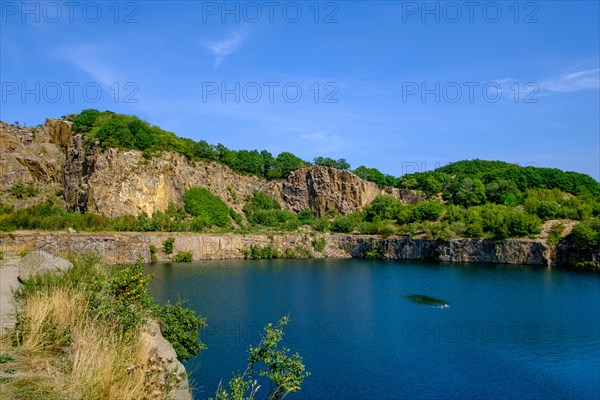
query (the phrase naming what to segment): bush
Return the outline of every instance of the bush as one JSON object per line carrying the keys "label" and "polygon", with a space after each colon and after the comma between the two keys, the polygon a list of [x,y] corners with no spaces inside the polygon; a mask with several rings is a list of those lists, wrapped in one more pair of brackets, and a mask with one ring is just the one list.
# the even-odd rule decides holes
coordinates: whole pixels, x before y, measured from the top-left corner
{"label": "bush", "polygon": [[438,201],[426,201],[418,204],[414,212],[416,221],[434,221],[438,219],[444,213],[445,205]]}
{"label": "bush", "polygon": [[168,237],[163,243],[163,250],[165,254],[172,254],[173,252],[173,247],[175,239],[171,237]]}
{"label": "bush", "polygon": [[322,252],[325,248],[327,243],[325,238],[323,237],[319,238],[317,238],[312,241],[313,246],[314,250],[318,252]]}
{"label": "bush", "polygon": [[207,326],[205,318],[201,318],[191,309],[183,307],[183,302],[179,301],[174,305],[169,303],[157,309],[154,314],[158,320],[161,330],[162,335],[172,344],[177,356],[181,361],[195,357],[200,351],[206,347],[200,340],[200,336],[199,329],[203,329]]}
{"label": "bush", "polygon": [[187,252],[179,251],[174,258],[174,261],[177,262],[191,262],[192,260],[192,252]]}
{"label": "bush", "polygon": [[565,228],[565,225],[561,223],[556,223],[551,226],[551,227],[549,231],[547,242],[548,246],[554,246],[558,244],[561,238],[563,232]]}
{"label": "bush", "polygon": [[397,199],[389,195],[377,195],[373,200],[366,210],[366,221],[372,221],[376,219],[383,220],[391,220],[395,219],[402,205]]}
{"label": "bush", "polygon": [[324,232],[328,230],[329,230],[331,224],[328,217],[323,217],[315,219],[314,219],[311,224],[313,228],[317,231]]}
{"label": "bush", "polygon": [[222,227],[226,227],[230,225],[229,208],[219,197],[215,196],[206,189],[202,188],[190,188],[184,195],[184,202],[186,211],[193,216],[201,218],[209,225],[213,225]]}
{"label": "bush", "polygon": [[156,253],[157,251],[156,247],[154,245],[150,245],[149,248],[150,253],[151,263],[156,263],[157,261]]}
{"label": "bush", "polygon": [[289,393],[299,391],[306,377],[310,375],[305,369],[302,359],[298,353],[290,355],[287,347],[278,348],[279,342],[283,339],[285,326],[289,323],[289,316],[284,316],[274,326],[271,322],[264,327],[264,333],[258,346],[249,348],[248,364],[243,374],[238,373],[232,378],[226,388],[220,385],[215,396],[215,400],[245,399],[252,400],[262,385],[256,385],[257,381],[254,374],[258,371],[258,376],[265,377],[270,380],[270,391],[265,395],[265,399],[280,400],[286,397]]}
{"label": "bush", "polygon": [[334,232],[345,233],[349,233],[353,231],[356,225],[354,221],[349,217],[344,215],[335,219],[331,226],[331,230]]}
{"label": "bush", "polygon": [[592,250],[600,248],[600,221],[596,220],[588,220],[580,223],[574,227],[571,233],[571,238],[581,249],[586,250]]}
{"label": "bush", "polygon": [[520,211],[511,211],[506,217],[510,236],[529,236],[537,234],[541,232],[540,225],[541,221],[537,216],[528,214],[524,212]]}
{"label": "bush", "polygon": [[262,192],[255,191],[252,196],[247,198],[247,202],[243,209],[249,223],[253,225],[272,226],[272,227],[283,226],[286,224],[292,224],[298,221],[297,216],[289,211],[281,210],[280,204],[272,197]]}
{"label": "bush", "polygon": [[10,190],[11,194],[18,199],[30,198],[35,196],[39,193],[36,187],[30,184],[26,186],[19,182],[13,185]]}

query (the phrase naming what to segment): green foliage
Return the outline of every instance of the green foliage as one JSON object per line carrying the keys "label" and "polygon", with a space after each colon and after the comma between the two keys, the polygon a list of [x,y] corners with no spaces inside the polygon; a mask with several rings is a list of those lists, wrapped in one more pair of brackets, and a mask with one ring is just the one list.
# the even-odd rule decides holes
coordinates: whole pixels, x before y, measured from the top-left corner
{"label": "green foliage", "polygon": [[16,358],[10,354],[0,353],[0,364],[15,361],[16,359]]}
{"label": "green foliage", "polygon": [[310,375],[305,369],[301,356],[297,353],[290,355],[290,350],[285,346],[278,347],[284,336],[284,328],[290,321],[289,316],[283,316],[274,326],[271,322],[264,327],[264,333],[258,346],[256,347],[251,346],[249,350],[248,364],[244,372],[236,374],[230,381],[227,388],[219,387],[214,400],[253,400],[261,387],[256,384],[255,374],[268,379],[271,383],[269,391],[265,395],[264,399],[273,400],[281,400],[289,394],[300,390],[305,378]]}
{"label": "green foliage", "polygon": [[157,249],[154,245],[150,245],[149,248],[151,260],[151,263],[155,263],[157,262],[157,258],[156,255]]}
{"label": "green foliage", "polygon": [[311,226],[317,231],[324,232],[328,230],[329,230],[331,223],[329,219],[330,218],[323,216],[325,217],[318,218],[313,220]]}
{"label": "green foliage", "polygon": [[310,163],[304,161],[291,153],[287,152],[281,152],[276,159],[275,165],[270,170],[267,177],[276,179],[283,178],[287,177],[290,173],[298,169],[305,167],[310,166]]}
{"label": "green foliage", "polygon": [[200,340],[200,335],[199,330],[206,328],[206,319],[198,316],[193,309],[183,308],[184,302],[178,301],[175,305],[168,303],[162,307],[158,307],[154,312],[154,316],[158,319],[162,335],[172,344],[179,360],[184,360],[195,357],[200,351],[206,347]]}
{"label": "green foliage", "polygon": [[422,221],[434,221],[441,217],[445,210],[445,205],[438,201],[426,201],[418,204],[414,210],[415,220]]}
{"label": "green foliage", "polygon": [[163,252],[166,254],[172,254],[173,252],[173,247],[175,239],[171,237],[168,237],[163,243]]}
{"label": "green foliage", "polygon": [[271,179],[284,178],[292,171],[310,164],[287,152],[282,153],[275,159],[266,149],[260,152],[256,150],[231,150],[221,144],[215,145],[210,144],[203,140],[196,142],[190,139],[177,137],[174,133],[165,131],[134,116],[119,114],[108,111],[101,112],[94,109],[86,109],[72,118],[74,131],[85,134],[87,144],[97,143],[102,150],[111,147],[122,149],[132,149],[142,151],[147,158],[165,151],[171,151],[180,153],[192,160],[218,161],[238,172],[255,175]]}
{"label": "green foliage", "polygon": [[153,277],[144,274],[140,262],[130,266],[120,266],[115,268],[100,291],[95,292],[90,303],[91,311],[98,318],[116,322],[120,330],[124,333],[133,331],[139,327],[153,306],[152,300],[148,294],[147,289]]}
{"label": "green foliage", "polygon": [[177,262],[191,262],[193,257],[192,252],[187,252],[179,251],[174,258],[174,261]]}
{"label": "green foliage", "polygon": [[571,238],[578,246],[580,248],[584,250],[594,250],[600,248],[600,220],[588,220],[580,223],[574,227],[571,233]]}
{"label": "green foliage", "polygon": [[375,168],[368,168],[364,166],[360,166],[352,172],[363,179],[374,182],[380,187],[387,186],[397,186],[399,179],[392,176],[384,174]]}
{"label": "green foliage", "polygon": [[556,223],[551,226],[551,227],[549,231],[547,242],[548,246],[553,246],[557,245],[560,241],[560,240],[565,229],[565,225],[561,223]]}
{"label": "green foliage", "polygon": [[253,196],[246,198],[247,202],[243,209],[244,212],[248,221],[251,225],[272,226],[270,227],[282,226],[285,224],[289,224],[292,222],[298,222],[297,216],[289,211],[281,210],[280,204],[272,197],[260,191],[254,191]]}
{"label": "green foliage", "polygon": [[[168,304],[162,307],[155,305],[147,292],[152,276],[144,274],[140,262],[134,265],[109,268],[101,264],[97,255],[93,253],[80,253],[70,259],[75,267],[66,271],[39,275],[26,279],[13,295],[18,309],[24,307],[30,297],[40,292],[48,293],[58,287],[75,290],[84,290],[90,294],[89,310],[90,317],[106,321],[116,330],[126,333],[139,328],[145,319],[153,317],[158,320],[163,336],[172,344],[179,359],[193,358],[204,346],[199,339],[199,329],[206,328],[205,320],[196,315],[195,311],[183,307],[183,303],[179,301],[174,305]],[[59,349],[70,342],[70,330],[58,331],[55,324],[49,320],[45,328],[45,339],[50,349]],[[27,326],[28,321],[18,317],[14,340],[19,341],[28,333]]]}
{"label": "green foliage", "polygon": [[575,264],[575,267],[578,269],[586,269],[592,270],[596,269],[596,266],[594,262],[592,261],[580,261]]}
{"label": "green foliage", "polygon": [[353,219],[346,215],[342,215],[335,219],[331,225],[331,229],[333,232],[346,233],[351,233],[354,229],[356,227],[356,223]]}
{"label": "green foliage", "polygon": [[13,185],[10,190],[11,195],[19,199],[23,199],[33,197],[37,195],[38,191],[36,187],[32,185],[25,185],[20,182]]}
{"label": "green foliage", "polygon": [[313,247],[316,252],[323,252],[326,246],[327,242],[325,238],[323,237],[319,237],[321,238],[316,238],[312,241]]}
{"label": "green foliage", "polygon": [[481,204],[486,200],[485,187],[482,181],[476,178],[464,178],[457,186],[454,198],[454,203],[467,207]]}
{"label": "green foliage", "polygon": [[188,213],[195,217],[199,227],[205,224],[209,226],[215,226],[226,227],[230,225],[230,209],[220,198],[214,195],[204,188],[191,188],[185,192],[183,200],[184,200],[185,208]]}
{"label": "green foliage", "polygon": [[389,195],[377,195],[373,200],[370,205],[366,209],[366,221],[383,220],[394,220],[400,211],[402,205],[399,200]]}
{"label": "green foliage", "polygon": [[314,158],[314,165],[340,169],[343,170],[349,170],[350,168],[350,164],[343,158],[336,160],[330,158],[326,158],[322,157],[318,157]]}

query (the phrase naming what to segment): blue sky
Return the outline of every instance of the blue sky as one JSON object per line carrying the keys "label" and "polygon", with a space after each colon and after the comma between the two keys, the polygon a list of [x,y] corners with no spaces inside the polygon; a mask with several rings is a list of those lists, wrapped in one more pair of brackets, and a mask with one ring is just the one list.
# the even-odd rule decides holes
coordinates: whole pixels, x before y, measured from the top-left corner
{"label": "blue sky", "polygon": [[396,176],[464,159],[480,158],[577,171],[600,179],[600,14],[599,1],[475,2],[340,1],[336,2],[207,2],[195,1],[79,2],[0,2],[1,121],[32,124],[89,108],[133,114],[180,135],[236,149],[267,149],[275,155],[288,150],[309,161],[318,156],[347,159],[354,168],[362,164]]}

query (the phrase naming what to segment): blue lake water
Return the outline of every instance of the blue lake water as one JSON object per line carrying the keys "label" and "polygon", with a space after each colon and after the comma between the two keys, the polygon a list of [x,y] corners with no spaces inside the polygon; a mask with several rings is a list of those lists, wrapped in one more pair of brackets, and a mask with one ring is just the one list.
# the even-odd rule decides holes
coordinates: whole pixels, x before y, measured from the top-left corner
{"label": "blue lake water", "polygon": [[[286,331],[285,346],[299,351],[311,376],[307,378],[301,392],[289,395],[286,399],[532,399],[600,399],[600,274],[535,267],[480,264],[442,264],[349,259],[345,260],[236,260],[149,265],[145,268],[154,275],[150,293],[160,302],[188,299],[188,305],[207,318],[209,326],[201,335],[208,348],[185,364],[191,376],[195,399],[206,399],[214,394],[219,381],[228,382],[232,372],[246,367],[248,345],[258,344],[263,325],[291,312],[292,321]],[[411,303],[406,295],[421,294],[448,300],[450,307],[443,309]]]}

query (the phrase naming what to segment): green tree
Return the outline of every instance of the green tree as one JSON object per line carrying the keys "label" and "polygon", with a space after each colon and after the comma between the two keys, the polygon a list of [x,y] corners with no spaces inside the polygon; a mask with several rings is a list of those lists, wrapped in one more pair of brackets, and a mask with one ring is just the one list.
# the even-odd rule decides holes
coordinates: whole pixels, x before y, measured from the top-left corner
{"label": "green tree", "polygon": [[275,168],[271,172],[269,178],[284,178],[288,176],[291,172],[301,168],[311,165],[291,153],[287,152],[283,152],[278,155],[276,161]]}
{"label": "green tree", "polygon": [[194,217],[200,217],[206,220],[209,225],[214,225],[222,227],[225,227],[230,225],[229,207],[219,198],[206,189],[202,188],[192,188],[184,193],[184,202],[186,211]]}
{"label": "green tree", "polygon": [[571,233],[571,238],[581,249],[585,250],[589,250],[596,249],[600,248],[600,221],[596,220],[588,220],[580,223],[574,227]]}
{"label": "green tree", "polygon": [[274,326],[271,322],[264,327],[264,333],[258,346],[256,347],[251,346],[249,350],[248,364],[244,372],[236,374],[230,381],[227,388],[219,386],[214,400],[254,400],[260,388],[255,378],[257,371],[259,376],[267,378],[270,382],[269,391],[265,394],[264,399],[273,400],[281,400],[290,393],[300,391],[305,378],[310,375],[305,369],[301,356],[297,353],[290,355],[290,350],[285,346],[278,347],[284,335],[284,328],[290,321],[289,316],[283,316]]}
{"label": "green tree", "polygon": [[476,205],[482,204],[486,198],[485,191],[485,187],[483,183],[480,179],[474,178],[464,178],[459,184],[457,188],[456,193],[454,197],[454,202],[465,207],[470,207]]}

